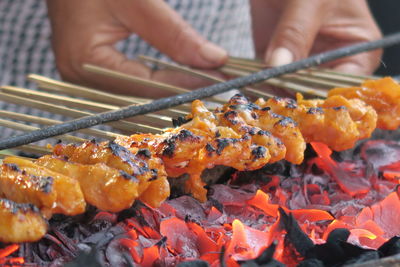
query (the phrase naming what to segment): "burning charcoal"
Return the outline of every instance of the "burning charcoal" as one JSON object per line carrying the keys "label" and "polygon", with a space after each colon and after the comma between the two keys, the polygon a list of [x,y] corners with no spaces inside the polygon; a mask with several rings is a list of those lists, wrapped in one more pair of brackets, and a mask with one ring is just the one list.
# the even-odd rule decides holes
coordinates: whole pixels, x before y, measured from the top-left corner
{"label": "burning charcoal", "polygon": [[307,259],[303,261],[296,266],[298,267],[323,267],[325,266],[323,262],[317,259]]}
{"label": "burning charcoal", "polygon": [[[122,235],[121,238],[116,238],[110,242],[107,246],[105,253],[106,258],[111,266],[126,267],[135,266],[133,257],[134,253],[137,257],[137,261],[141,261],[140,253],[143,257],[143,252],[142,248],[138,243],[133,241],[129,239],[123,239]],[[129,241],[133,244],[127,244],[121,241]]]}
{"label": "burning charcoal", "polygon": [[308,251],[314,247],[314,245],[311,239],[304,233],[300,227],[297,222],[291,214],[288,215],[281,207],[279,207],[280,219],[281,226],[286,230],[287,234],[286,236],[291,243],[295,248],[300,255],[304,257],[306,256]]}
{"label": "burning charcoal", "polygon": [[400,144],[395,141],[372,140],[365,143],[361,150],[361,155],[364,160],[370,163],[377,169],[382,166],[386,166],[399,160],[400,154]]}
{"label": "burning charcoal", "polygon": [[84,251],[80,252],[78,256],[72,261],[64,265],[66,267],[79,267],[83,266],[88,267],[102,267],[104,266],[100,263],[95,251],[94,247],[92,247],[89,253]]}
{"label": "burning charcoal", "polygon": [[323,262],[325,266],[333,266],[340,265],[344,263],[346,264],[357,263],[367,261],[373,259],[378,258],[379,255],[377,251],[370,250],[362,248],[352,244],[346,242],[350,234],[350,230],[346,229],[339,228],[332,231],[329,235],[325,244],[316,245],[311,249],[308,252],[306,256],[307,259],[317,259],[322,262]]}
{"label": "burning charcoal", "polygon": [[393,237],[382,245],[382,246],[378,248],[378,250],[384,257],[391,256],[395,255],[400,253],[400,236],[395,236]]}
{"label": "burning charcoal", "polygon": [[317,259],[322,262],[326,265],[333,265],[338,263],[346,257],[345,253],[340,245],[340,242],[346,242],[351,232],[347,229],[341,228],[337,228],[330,232],[327,239],[327,242],[324,244],[315,245],[307,254],[306,258],[311,259]]}
{"label": "burning charcoal", "polygon": [[277,242],[273,242],[270,246],[263,251],[261,255],[254,259],[246,261],[241,261],[237,263],[239,263],[241,267],[281,267],[285,266],[285,265],[278,261],[272,258],[275,251],[277,244]]}
{"label": "burning charcoal", "polygon": [[189,261],[181,262],[181,263],[176,266],[178,267],[207,267],[211,266],[205,261],[201,260],[192,260],[194,261]]}
{"label": "burning charcoal", "polygon": [[347,241],[348,237],[350,236],[350,232],[348,229],[342,228],[338,228],[333,230],[329,233],[327,240],[327,243],[337,243],[341,241]]}
{"label": "burning charcoal", "polygon": [[[184,196],[168,201],[168,204],[175,208],[177,217],[183,220],[187,219],[194,220],[198,222],[204,221],[206,217],[204,209],[200,203],[195,199],[191,197],[187,196]],[[190,218],[186,217],[190,215]]]}
{"label": "burning charcoal", "polygon": [[114,227],[104,231],[96,233],[90,236],[82,241],[83,243],[90,244],[94,245],[106,242],[107,243],[115,237],[115,236],[126,232],[122,227],[118,226],[114,226]]}
{"label": "burning charcoal", "polygon": [[351,264],[367,262],[367,261],[379,259],[379,253],[376,251],[368,251],[361,254],[357,257],[349,260],[344,263],[344,265],[348,265]]}

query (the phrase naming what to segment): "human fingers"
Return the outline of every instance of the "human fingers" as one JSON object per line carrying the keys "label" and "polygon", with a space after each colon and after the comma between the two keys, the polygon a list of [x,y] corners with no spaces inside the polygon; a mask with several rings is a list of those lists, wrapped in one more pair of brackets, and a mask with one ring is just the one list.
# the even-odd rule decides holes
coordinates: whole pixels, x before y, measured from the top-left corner
{"label": "human fingers", "polygon": [[287,64],[299,59],[306,57],[309,53],[313,45],[315,39],[322,24],[323,19],[330,11],[334,1],[318,0],[310,0],[304,1],[292,0],[288,0],[273,34],[267,49],[265,57],[267,64],[274,66]]}
{"label": "human fingers", "polygon": [[142,38],[154,46],[161,52],[167,55],[177,62],[195,67],[208,68],[218,67],[224,63],[227,59],[227,52],[218,46],[208,41],[195,31],[176,11],[169,7],[166,2],[158,0],[135,1],[129,0],[121,0],[117,1],[111,0],[107,0],[111,11],[123,24],[129,30],[136,33]]}
{"label": "human fingers", "polygon": [[139,77],[161,81],[167,80],[167,82],[174,81],[174,84],[180,86],[183,81],[185,86],[191,84],[193,87],[205,85],[203,80],[194,78],[178,73],[168,73],[168,75],[163,71],[154,72],[146,66],[136,61],[130,59],[115,48],[115,43],[128,37],[132,32],[122,25],[120,21],[112,16],[110,10],[105,2],[101,0],[88,0],[84,1],[74,0],[67,1],[59,0],[48,0],[48,5],[49,15],[52,27],[52,41],[58,69],[64,80],[97,88],[117,93],[130,94],[154,98],[169,95],[172,93],[137,85],[125,80],[106,77],[88,72],[82,68],[83,64],[88,63],[100,66],[117,71]]}

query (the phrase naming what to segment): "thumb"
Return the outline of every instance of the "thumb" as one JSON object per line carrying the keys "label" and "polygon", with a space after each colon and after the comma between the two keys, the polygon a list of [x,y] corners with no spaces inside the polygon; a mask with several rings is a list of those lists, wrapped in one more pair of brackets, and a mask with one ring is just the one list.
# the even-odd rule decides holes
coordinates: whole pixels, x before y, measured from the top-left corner
{"label": "thumb", "polygon": [[180,63],[196,67],[207,68],[217,67],[223,64],[227,59],[227,52],[221,48],[202,37],[186,22],[182,18],[178,13],[168,6],[165,1],[155,0],[136,1],[126,0],[121,0],[117,1],[111,0],[107,1],[114,15],[120,21],[131,31],[137,34],[142,38],[155,47],[161,52],[167,55],[174,60]]}
{"label": "thumb", "polygon": [[305,57],[309,54],[322,23],[323,16],[326,16],[326,10],[328,10],[329,1],[321,0],[310,0],[304,1],[292,0],[288,0],[286,6],[276,27],[266,52],[265,59],[268,65],[275,66],[287,64]]}

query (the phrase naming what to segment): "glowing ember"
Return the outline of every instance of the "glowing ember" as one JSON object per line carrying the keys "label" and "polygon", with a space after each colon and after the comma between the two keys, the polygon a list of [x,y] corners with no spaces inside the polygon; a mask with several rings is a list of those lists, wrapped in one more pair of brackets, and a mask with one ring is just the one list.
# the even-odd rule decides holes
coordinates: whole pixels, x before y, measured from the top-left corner
{"label": "glowing ember", "polygon": [[[71,223],[51,222],[52,229],[45,239],[36,244],[26,244],[21,253],[17,244],[0,248],[0,265],[19,266],[28,259],[39,259],[43,265],[58,261],[74,259],[81,248],[94,252],[98,259],[111,266],[174,266],[186,261],[201,260],[212,266],[219,266],[222,262],[227,266],[237,266],[248,261],[248,266],[279,264],[276,260],[293,267],[301,260],[312,266],[318,263],[332,265],[349,264],[360,258],[367,259],[395,253],[388,246],[397,242],[400,250],[400,239],[393,236],[400,235],[400,202],[399,195],[400,159],[384,158],[400,154],[400,146],[389,142],[368,141],[361,149],[361,157],[335,161],[330,150],[323,144],[311,144],[318,156],[310,159],[299,167],[282,162],[268,166],[263,170],[250,173],[235,173],[228,185],[217,184],[210,187],[208,201],[202,204],[187,195],[166,201],[156,210],[138,202],[130,209],[118,214],[96,211],[82,223],[82,218],[69,219]],[[28,248],[41,247],[35,254]],[[374,165],[370,163],[378,158]]]}

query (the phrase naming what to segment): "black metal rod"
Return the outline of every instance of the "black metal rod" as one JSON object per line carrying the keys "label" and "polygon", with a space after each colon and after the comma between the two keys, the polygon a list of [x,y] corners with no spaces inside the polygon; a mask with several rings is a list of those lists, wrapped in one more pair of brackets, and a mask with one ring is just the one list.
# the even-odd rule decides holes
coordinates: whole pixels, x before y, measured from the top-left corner
{"label": "black metal rod", "polygon": [[129,106],[116,110],[102,113],[77,119],[67,122],[55,125],[6,139],[0,141],[0,150],[19,146],[81,129],[86,128],[108,122],[115,121],[130,117],[160,110],[172,107],[198,99],[204,98],[228,91],[235,88],[239,88],[263,81],[270,78],[293,72],[299,70],[319,65],[323,63],[359,53],[390,46],[400,43],[400,32],[385,37],[379,40],[361,43],[318,54],[286,65],[263,70],[250,75],[233,79],[226,82],[216,84],[206,87],[197,89],[187,93],[159,99],[147,104],[136,106]]}

